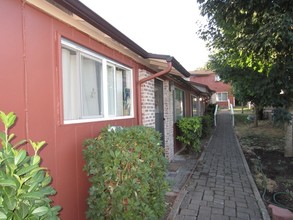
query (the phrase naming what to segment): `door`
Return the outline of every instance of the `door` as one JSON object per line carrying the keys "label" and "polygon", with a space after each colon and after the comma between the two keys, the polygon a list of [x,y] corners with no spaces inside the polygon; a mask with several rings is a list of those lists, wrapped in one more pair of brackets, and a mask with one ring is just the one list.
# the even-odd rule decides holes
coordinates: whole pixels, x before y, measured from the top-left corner
{"label": "door", "polygon": [[163,83],[161,80],[155,79],[155,128],[159,133],[160,131],[161,135],[162,144],[164,147],[164,111],[163,92]]}

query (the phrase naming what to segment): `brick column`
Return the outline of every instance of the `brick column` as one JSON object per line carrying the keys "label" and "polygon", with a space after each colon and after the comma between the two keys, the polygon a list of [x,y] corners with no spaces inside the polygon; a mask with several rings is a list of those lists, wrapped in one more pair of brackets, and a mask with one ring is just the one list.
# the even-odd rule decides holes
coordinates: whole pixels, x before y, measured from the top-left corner
{"label": "brick column", "polygon": [[[144,126],[151,127],[155,128],[155,103],[154,84],[154,80],[149,80],[141,85],[141,106],[137,106],[142,108],[142,122]],[[143,78],[145,78],[151,75],[150,73],[145,70],[139,70],[139,80]]]}
{"label": "brick column", "polygon": [[166,80],[163,82],[164,96],[164,114],[165,122],[164,126],[165,134],[165,141],[164,139],[165,145],[165,154],[166,158],[170,161],[174,158],[174,135],[173,126],[174,122],[173,109],[173,87],[170,92],[170,87],[169,85],[170,81]]}

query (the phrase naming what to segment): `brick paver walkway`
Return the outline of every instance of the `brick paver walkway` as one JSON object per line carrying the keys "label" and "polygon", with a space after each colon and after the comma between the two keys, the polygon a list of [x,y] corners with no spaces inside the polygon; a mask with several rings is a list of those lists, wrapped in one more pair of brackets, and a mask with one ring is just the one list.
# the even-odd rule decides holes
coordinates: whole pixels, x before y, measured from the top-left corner
{"label": "brick paver walkway", "polygon": [[176,220],[226,220],[243,219],[252,220],[269,219],[267,213],[262,214],[264,206],[259,205],[261,201],[255,194],[255,185],[251,183],[251,176],[247,170],[247,165],[243,160],[243,155],[239,148],[232,126],[229,112],[221,112],[218,116],[217,126],[215,130],[212,138],[208,146],[205,150],[201,161],[197,166],[194,172],[185,187],[182,201],[174,216]]}

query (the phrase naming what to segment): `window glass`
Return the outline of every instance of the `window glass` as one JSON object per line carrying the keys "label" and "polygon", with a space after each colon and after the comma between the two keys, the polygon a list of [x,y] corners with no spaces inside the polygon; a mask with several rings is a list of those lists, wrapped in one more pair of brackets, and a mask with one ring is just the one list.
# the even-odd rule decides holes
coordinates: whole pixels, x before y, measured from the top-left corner
{"label": "window glass", "polygon": [[228,93],[226,92],[220,92],[222,93],[217,93],[217,101],[227,101],[228,99]]}
{"label": "window glass", "polygon": [[79,110],[75,107],[79,105],[79,82],[78,84],[79,79],[77,69],[77,55],[75,51],[64,48],[62,50],[62,67],[63,89],[63,100],[64,120],[72,120],[78,118],[79,114]]}
{"label": "window glass", "polygon": [[192,97],[192,115],[195,116],[198,114],[197,108],[198,104],[198,99],[196,97]]}
{"label": "window glass", "polygon": [[81,60],[82,90],[82,117],[86,118],[88,117],[97,116],[101,116],[102,114],[102,104],[101,99],[102,87],[101,83],[102,79],[102,65],[100,61],[94,60],[87,57],[82,56]]}
{"label": "window glass", "polygon": [[65,123],[74,123],[79,121],[98,120],[119,117],[133,116],[133,106],[132,89],[133,87],[132,74],[131,70],[121,65],[111,61],[100,55],[79,45],[62,38],[62,61],[63,105],[63,114]]}
{"label": "window glass", "polygon": [[184,92],[181,90],[177,88],[175,88],[174,91],[174,107],[175,121],[177,121],[182,118],[184,117]]}
{"label": "window glass", "polygon": [[108,112],[110,116],[114,116],[115,114],[115,80],[114,70],[114,66],[109,66],[108,64],[107,69],[107,79],[108,97]]}

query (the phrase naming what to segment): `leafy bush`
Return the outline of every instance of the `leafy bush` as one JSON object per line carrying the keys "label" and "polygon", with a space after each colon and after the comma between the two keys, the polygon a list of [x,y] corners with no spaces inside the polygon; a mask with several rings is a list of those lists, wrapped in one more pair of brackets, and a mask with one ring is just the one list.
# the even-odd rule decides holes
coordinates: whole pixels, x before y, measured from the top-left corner
{"label": "leafy bush", "polygon": [[47,198],[57,192],[49,185],[51,182],[51,178],[44,167],[40,167],[41,159],[37,152],[43,147],[45,143],[44,141],[38,142],[29,141],[34,150],[34,155],[30,157],[24,149],[16,149],[21,145],[27,142],[25,141],[21,141],[14,146],[10,143],[15,136],[14,134],[9,134],[9,129],[15,124],[16,115],[11,112],[6,115],[6,114],[0,111],[0,117],[1,121],[4,125],[5,131],[0,133],[1,144],[0,155],[0,219],[5,219],[20,220],[27,219],[31,220],[40,219],[59,219],[58,216],[61,207],[58,206],[50,207],[51,199]]}
{"label": "leafy bush", "polygon": [[208,104],[208,106],[206,107],[204,115],[209,115],[211,118],[211,123],[214,124],[214,113],[216,108],[216,104]]}
{"label": "leafy bush", "polygon": [[216,107],[216,104],[208,104],[208,106],[207,106],[205,111],[205,115],[211,115],[209,116],[213,117]]}
{"label": "leafy bush", "polygon": [[209,115],[203,115],[205,116],[201,116],[202,120],[202,137],[206,137],[210,134],[212,126],[213,126],[213,117],[212,117]]}
{"label": "leafy bush", "polygon": [[165,213],[165,193],[168,187],[165,176],[167,162],[163,155],[163,149],[160,143],[160,134],[153,129],[139,126],[129,128],[109,130],[103,129],[101,133],[97,138],[91,139],[85,141],[84,158],[86,162],[85,169],[90,177],[90,181],[92,185],[89,190],[87,217],[91,219],[159,219]]}
{"label": "leafy bush", "polygon": [[283,108],[275,108],[272,112],[272,118],[275,125],[280,126],[285,124],[286,123],[290,124],[292,119],[292,114],[285,109]]}
{"label": "leafy bush", "polygon": [[180,135],[176,137],[177,139],[178,140],[185,144],[186,144],[186,146],[198,152],[200,151],[200,139],[202,135],[202,118],[200,117],[187,117],[180,119],[177,123],[177,125],[181,133]]}

